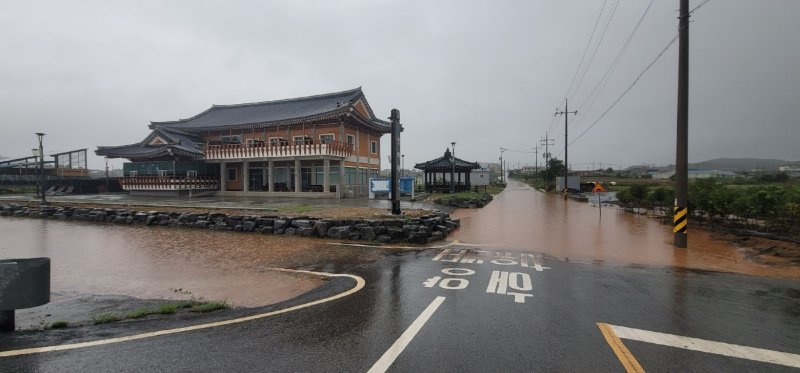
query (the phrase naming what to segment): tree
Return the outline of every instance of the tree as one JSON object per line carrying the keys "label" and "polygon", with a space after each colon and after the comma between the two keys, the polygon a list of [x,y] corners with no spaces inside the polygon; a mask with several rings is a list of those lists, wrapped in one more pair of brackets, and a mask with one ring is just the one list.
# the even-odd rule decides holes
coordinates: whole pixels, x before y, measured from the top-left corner
{"label": "tree", "polygon": [[648,186],[641,184],[633,184],[629,189],[630,194],[632,199],[635,204],[640,205],[644,203],[647,199],[648,195]]}
{"label": "tree", "polygon": [[689,187],[689,208],[700,215],[700,224],[702,224],[703,216],[706,215],[710,217],[715,212],[711,197],[713,191],[719,187],[719,183],[715,179],[707,178],[695,180]]}
{"label": "tree", "polygon": [[548,168],[545,174],[546,177],[551,183],[555,183],[555,178],[559,176],[563,176],[565,168],[561,160],[555,158],[551,158],[548,163]]}

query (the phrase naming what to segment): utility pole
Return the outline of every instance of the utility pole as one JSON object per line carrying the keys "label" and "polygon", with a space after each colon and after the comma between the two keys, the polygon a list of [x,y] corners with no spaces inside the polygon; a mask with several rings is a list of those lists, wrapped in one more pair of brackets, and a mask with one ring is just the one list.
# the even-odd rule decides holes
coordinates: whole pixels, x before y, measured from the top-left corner
{"label": "utility pole", "polygon": [[450,180],[451,184],[451,193],[455,193],[456,192],[455,181],[455,148],[456,142],[451,142],[452,151],[451,154],[451,176]]}
{"label": "utility pole", "polygon": [[565,200],[566,198],[566,193],[568,189],[568,172],[569,168],[568,157],[568,115],[570,114],[577,115],[577,111],[569,112],[568,109],[568,101],[565,97],[565,107],[564,111],[556,111],[555,116],[564,114],[565,124],[565,137],[564,152],[565,156],[564,163],[565,170],[564,171],[564,190],[563,188],[564,195]]}
{"label": "utility pole", "polygon": [[677,125],[676,162],[675,187],[676,193],[674,211],[674,246],[678,248],[687,248],[687,231],[688,217],[687,213],[688,199],[688,110],[689,78],[689,0],[680,0],[679,20],[678,85]]}
{"label": "utility pole", "polygon": [[41,192],[41,204],[47,204],[46,197],[45,172],[44,167],[44,158],[43,145],[42,140],[46,133],[34,133],[37,135],[39,143],[39,164]]}
{"label": "utility pole", "polygon": [[504,151],[508,150],[500,146],[500,156],[501,176],[501,182],[505,183],[504,169],[503,156]]}
{"label": "utility pole", "polygon": [[549,147],[550,145],[554,145],[554,140],[549,138],[547,132],[545,138],[540,142],[545,145],[545,151],[543,155],[545,159],[545,191],[547,191],[549,182],[549,156],[550,158]]}
{"label": "utility pole", "polygon": [[107,156],[105,159],[105,168],[106,186],[106,193],[110,192],[109,191],[110,186],[109,181],[109,168],[108,163],[109,159]]}
{"label": "utility pole", "polygon": [[533,185],[538,185],[538,149],[539,144],[536,144],[535,148],[534,146],[535,160],[535,165],[534,172],[535,184]]}

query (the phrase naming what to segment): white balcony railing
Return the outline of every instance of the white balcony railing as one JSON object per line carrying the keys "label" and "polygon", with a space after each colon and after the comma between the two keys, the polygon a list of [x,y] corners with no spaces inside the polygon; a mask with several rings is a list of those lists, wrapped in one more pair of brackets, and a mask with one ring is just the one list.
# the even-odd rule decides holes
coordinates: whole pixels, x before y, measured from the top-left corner
{"label": "white balcony railing", "polygon": [[207,160],[243,159],[251,158],[273,158],[307,156],[332,156],[345,158],[351,156],[353,151],[353,145],[340,142],[325,143],[315,142],[309,143],[280,145],[260,144],[238,144],[216,145],[205,145],[203,151]]}
{"label": "white balcony railing", "polygon": [[124,190],[131,191],[167,191],[190,190],[219,190],[219,180],[215,179],[193,178],[189,177],[185,178],[179,178],[155,176],[138,176],[136,177],[126,177],[121,180],[121,185]]}

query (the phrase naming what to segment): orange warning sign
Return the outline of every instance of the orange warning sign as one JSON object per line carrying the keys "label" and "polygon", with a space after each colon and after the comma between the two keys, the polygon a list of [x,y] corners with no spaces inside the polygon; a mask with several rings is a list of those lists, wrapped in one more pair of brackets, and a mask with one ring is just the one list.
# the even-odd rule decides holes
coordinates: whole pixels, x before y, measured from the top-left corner
{"label": "orange warning sign", "polygon": [[599,182],[594,182],[594,186],[592,190],[592,193],[601,192],[607,192],[607,189]]}

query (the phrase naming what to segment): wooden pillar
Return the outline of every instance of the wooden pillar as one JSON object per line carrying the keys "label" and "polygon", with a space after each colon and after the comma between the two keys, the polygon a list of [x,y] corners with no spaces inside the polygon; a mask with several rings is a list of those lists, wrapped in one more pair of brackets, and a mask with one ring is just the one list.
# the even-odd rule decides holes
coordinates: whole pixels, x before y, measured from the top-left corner
{"label": "wooden pillar", "polygon": [[243,161],[243,173],[242,171],[243,179],[243,191],[245,192],[249,192],[250,190],[249,178],[250,174],[249,169],[249,161]]}
{"label": "wooden pillar", "polygon": [[220,166],[220,191],[227,191],[227,176],[226,163],[221,161]]}
{"label": "wooden pillar", "polygon": [[339,162],[339,184],[337,188],[337,191],[339,198],[343,198],[345,196],[344,192],[345,180],[345,161],[346,160],[342,159]]}
{"label": "wooden pillar", "polygon": [[323,161],[323,192],[329,192],[330,190],[330,159],[326,157]]}
{"label": "wooden pillar", "polygon": [[267,183],[269,192],[275,192],[274,187],[274,161],[269,159],[268,164],[268,171],[267,175],[268,179]]}
{"label": "wooden pillar", "polygon": [[301,160],[296,158],[295,163],[295,186],[294,191],[296,192],[300,192],[302,191],[301,178]]}
{"label": "wooden pillar", "polygon": [[262,163],[262,172],[261,189],[262,191],[266,191],[263,187],[267,185],[267,179],[268,175],[267,162],[265,161],[263,162]]}

